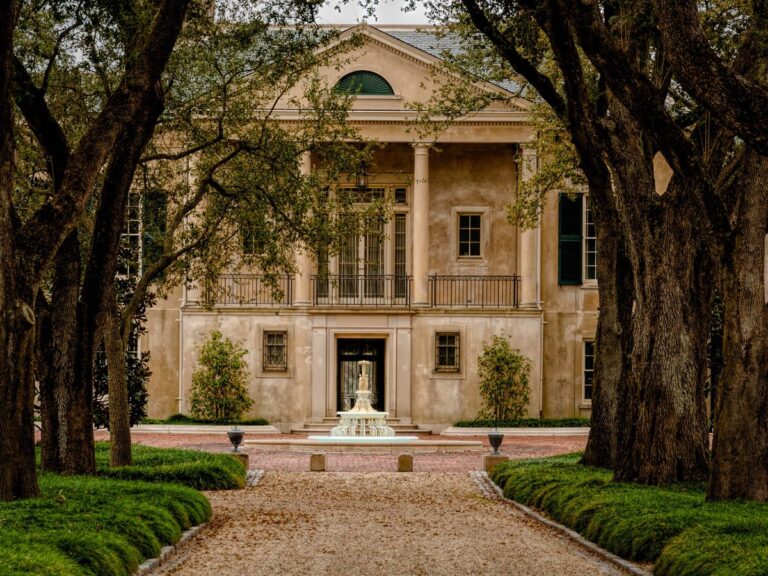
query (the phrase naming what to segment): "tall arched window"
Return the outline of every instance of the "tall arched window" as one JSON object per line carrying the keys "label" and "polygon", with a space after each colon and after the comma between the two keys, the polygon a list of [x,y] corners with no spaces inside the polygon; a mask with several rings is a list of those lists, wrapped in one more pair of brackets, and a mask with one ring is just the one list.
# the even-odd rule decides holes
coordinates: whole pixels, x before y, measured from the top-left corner
{"label": "tall arched window", "polygon": [[355,95],[394,95],[394,92],[390,84],[382,77],[374,72],[362,70],[350,73],[341,78],[333,89],[337,92]]}

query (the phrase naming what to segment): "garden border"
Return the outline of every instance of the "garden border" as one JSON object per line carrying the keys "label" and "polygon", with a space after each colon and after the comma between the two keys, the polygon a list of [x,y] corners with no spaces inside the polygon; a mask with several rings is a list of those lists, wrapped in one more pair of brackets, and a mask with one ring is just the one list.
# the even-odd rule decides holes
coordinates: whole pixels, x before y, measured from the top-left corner
{"label": "garden border", "polygon": [[490,499],[500,501],[512,506],[534,520],[558,532],[573,542],[595,555],[612,564],[616,567],[634,576],[652,576],[652,573],[631,562],[612,553],[595,544],[569,528],[550,519],[530,508],[518,502],[505,497],[500,487],[496,485],[484,471],[474,471],[469,473],[477,484],[484,496]]}
{"label": "garden border", "polygon": [[141,563],[134,574],[134,576],[149,576],[157,569],[168,561],[170,557],[176,553],[181,548],[185,546],[193,539],[197,537],[200,532],[208,526],[210,522],[205,522],[191,528],[183,533],[180,539],[174,544],[162,548],[158,557],[147,560]]}

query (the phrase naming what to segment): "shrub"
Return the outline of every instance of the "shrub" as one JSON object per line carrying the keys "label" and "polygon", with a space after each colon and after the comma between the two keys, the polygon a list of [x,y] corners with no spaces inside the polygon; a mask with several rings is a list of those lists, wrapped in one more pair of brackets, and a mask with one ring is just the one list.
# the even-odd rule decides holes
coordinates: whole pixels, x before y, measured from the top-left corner
{"label": "shrub", "polygon": [[[141,423],[146,424],[168,424],[191,425],[202,425],[215,423],[208,420],[200,420],[183,414],[177,413],[165,419],[156,419],[146,418],[142,419]],[[259,426],[268,425],[269,421],[261,417],[250,418],[237,420],[230,420],[216,421],[217,424],[230,425],[240,425]]]}
{"label": "shrub", "polygon": [[176,542],[184,530],[208,520],[211,515],[210,505],[202,494],[185,487],[113,480],[95,477],[66,477],[43,473],[40,477],[41,494],[39,498],[0,503],[0,572],[5,576],[37,575],[64,576],[128,576],[134,574],[141,560],[158,556],[162,546]]}
{"label": "shrub", "polygon": [[201,346],[198,355],[198,367],[192,375],[191,410],[193,417],[214,422],[240,419],[242,415],[253,403],[247,392],[248,369],[243,357],[248,353],[242,346],[225,337],[218,331],[214,331],[210,339]]}
{"label": "shrub", "polygon": [[[95,445],[98,475],[119,479],[157,482],[176,483],[200,490],[219,490],[244,488],[245,482],[245,470],[240,462],[228,454],[215,454],[197,451],[176,449],[163,449],[137,445],[133,445],[133,466],[113,468],[109,466],[109,443],[100,442]],[[229,443],[225,436],[222,441]]]}
{"label": "shrub", "polygon": [[495,468],[492,477],[507,497],[542,510],[559,522],[577,531],[590,540],[616,554],[632,560],[654,563],[654,575],[661,576],[759,576],[768,574],[768,504],[751,502],[731,502],[709,503],[705,501],[705,485],[697,483],[676,485],[664,488],[611,481],[611,471],[579,464],[580,454],[541,459],[509,462]]}
{"label": "shrub", "polygon": [[524,419],[509,420],[479,419],[455,422],[454,426],[459,427],[490,427],[494,426],[503,427],[551,428],[574,427],[590,427],[590,418],[570,418],[554,419],[522,418]]}
{"label": "shrub", "polygon": [[522,355],[518,349],[513,349],[507,340],[499,336],[494,336],[490,344],[484,344],[483,351],[478,359],[478,374],[481,380],[480,391],[483,402],[483,407],[479,415],[479,419],[492,419],[497,422],[522,418],[525,413],[529,397],[529,376],[531,368],[531,363],[529,359]]}

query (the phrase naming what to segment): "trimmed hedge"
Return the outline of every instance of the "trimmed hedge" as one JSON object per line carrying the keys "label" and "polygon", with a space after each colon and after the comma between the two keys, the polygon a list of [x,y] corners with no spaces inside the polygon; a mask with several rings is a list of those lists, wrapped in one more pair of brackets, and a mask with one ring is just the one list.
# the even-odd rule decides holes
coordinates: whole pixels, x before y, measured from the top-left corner
{"label": "trimmed hedge", "polygon": [[537,428],[552,427],[556,428],[563,427],[590,427],[590,418],[584,418],[545,419],[528,418],[524,419],[497,422],[489,419],[481,419],[466,421],[460,421],[455,424],[456,427],[481,427],[485,428],[490,427],[524,427]]}
{"label": "trimmed hedge", "polygon": [[118,479],[176,483],[200,490],[219,490],[244,488],[246,472],[240,462],[228,454],[220,454],[178,449],[163,449],[133,444],[133,465],[129,467],[109,468],[109,442],[97,442],[96,447],[97,472],[101,476]]}
{"label": "trimmed hedge", "polygon": [[178,413],[171,416],[166,419],[156,419],[146,418],[142,419],[141,424],[166,424],[189,425],[250,425],[254,426],[261,425],[267,425],[270,423],[266,419],[259,417],[234,421],[230,420],[204,420],[196,419],[186,415]]}
{"label": "trimmed hedge", "polygon": [[578,464],[580,454],[550,458],[509,462],[496,467],[492,480],[502,488],[506,497],[540,509],[559,522],[577,531],[590,540],[616,554],[631,560],[655,563],[654,573],[658,576],[762,576],[768,573],[768,504],[746,502],[706,503],[704,484],[686,484],[665,488],[611,482],[611,471]]}
{"label": "trimmed hedge", "polygon": [[211,515],[211,508],[206,498],[197,491],[182,486],[113,480],[95,477],[65,477],[43,473],[40,477],[41,497],[34,499],[0,503],[0,565],[3,576],[128,576],[134,573],[143,559],[156,557],[163,546],[176,542],[184,530],[208,520]]}

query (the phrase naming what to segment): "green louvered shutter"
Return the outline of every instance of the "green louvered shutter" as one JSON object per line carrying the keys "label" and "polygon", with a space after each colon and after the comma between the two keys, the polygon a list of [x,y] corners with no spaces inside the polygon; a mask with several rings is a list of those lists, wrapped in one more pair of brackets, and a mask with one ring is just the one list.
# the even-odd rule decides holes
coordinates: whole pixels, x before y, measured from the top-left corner
{"label": "green louvered shutter", "polygon": [[559,194],[559,240],[558,271],[559,285],[582,285],[582,258],[583,220],[582,216],[583,204],[583,196],[579,195],[572,199],[565,194]]}
{"label": "green louvered shutter", "polygon": [[390,84],[382,77],[374,72],[366,71],[358,71],[348,74],[339,80],[333,91],[346,94],[361,95],[394,95],[394,92]]}

